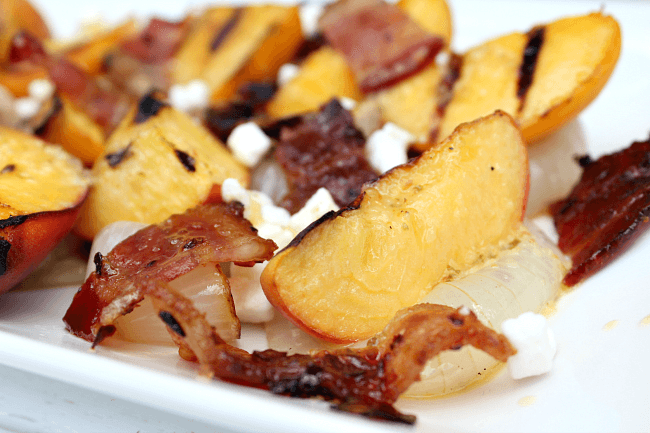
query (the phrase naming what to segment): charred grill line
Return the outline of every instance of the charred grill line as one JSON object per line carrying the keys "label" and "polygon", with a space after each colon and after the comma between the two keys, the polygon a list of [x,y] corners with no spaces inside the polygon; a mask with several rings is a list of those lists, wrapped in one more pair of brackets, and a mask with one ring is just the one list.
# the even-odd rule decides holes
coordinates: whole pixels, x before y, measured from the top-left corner
{"label": "charred grill line", "polygon": [[523,109],[527,93],[532,84],[539,54],[542,48],[544,42],[545,30],[545,26],[538,26],[529,31],[527,35],[528,41],[523,53],[523,57],[519,72],[519,79],[517,85],[517,96],[520,100],[518,111],[521,112]]}
{"label": "charred grill line", "polygon": [[175,154],[185,169],[189,172],[193,173],[196,171],[195,160],[192,156],[185,152],[177,149],[174,149]]}
{"label": "charred grill line", "polygon": [[132,142],[123,149],[117,152],[111,153],[104,156],[108,164],[111,168],[115,168],[117,166],[126,159],[132,155],[130,151],[132,144]]}
{"label": "charred grill line", "polygon": [[230,33],[234,30],[241,18],[244,12],[244,8],[237,8],[233,13],[229,20],[225,24],[222,28],[221,27],[212,41],[210,47],[211,51],[216,51],[222,44],[226,39]]}

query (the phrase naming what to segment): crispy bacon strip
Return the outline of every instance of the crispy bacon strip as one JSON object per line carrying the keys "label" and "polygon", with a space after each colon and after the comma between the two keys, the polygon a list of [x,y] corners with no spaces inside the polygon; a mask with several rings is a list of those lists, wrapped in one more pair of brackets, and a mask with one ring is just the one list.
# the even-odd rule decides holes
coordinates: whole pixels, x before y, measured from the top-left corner
{"label": "crispy bacon strip", "polygon": [[377,175],[371,168],[364,155],[365,138],[362,133],[355,128],[351,114],[344,109],[337,100],[333,99],[316,113],[306,115],[293,126],[281,128],[280,141],[276,148],[274,156],[285,172],[289,186],[289,192],[281,204],[292,213],[301,209],[309,198],[321,187],[327,188],[338,205],[346,206],[358,196],[364,183],[376,179]]}
{"label": "crispy bacon strip", "polygon": [[636,142],[626,149],[609,155],[605,155],[595,161],[587,156],[580,158],[579,162],[583,168],[582,177],[567,198],[552,205],[551,210],[559,237],[559,246],[562,251],[572,256],[573,266],[563,281],[566,285],[571,286],[592,275],[612,261],[627,249],[650,225],[650,139],[643,142]]}
{"label": "crispy bacon strip", "polygon": [[198,360],[204,373],[229,382],[269,390],[274,393],[302,398],[319,397],[338,403],[337,408],[371,417],[413,424],[415,417],[399,413],[392,405],[411,384],[419,379],[420,373],[428,360],[442,351],[458,349],[464,345],[470,344],[505,362],[515,351],[506,338],[480,323],[474,312],[464,316],[458,309],[440,305],[422,304],[400,311],[387,327],[366,348],[322,351],[309,355],[292,355],[272,350],[250,353],[226,344],[187,299],[169,290],[163,282],[150,281],[144,290],[146,296],[151,296],[157,309],[172,316],[178,339],[182,339]]}
{"label": "crispy bacon strip", "polygon": [[238,264],[251,266],[255,263],[270,259],[277,247],[273,241],[258,237],[255,230],[243,216],[243,207],[237,203],[224,204],[220,203],[199,206],[182,214],[173,216],[160,224],[150,226],[138,232],[121,243],[105,256],[97,255],[95,259],[96,269],[76,294],[63,319],[69,332],[96,344],[115,331],[112,322],[120,316],[129,312],[144,298],[143,288],[152,280],[167,282],[187,273],[202,263],[234,262]]}
{"label": "crispy bacon strip", "polygon": [[422,29],[402,10],[381,0],[342,0],[330,5],[320,19],[319,24],[326,38],[335,49],[343,53],[355,74],[361,91],[370,92],[389,86],[418,72],[433,60],[444,44],[443,38],[428,33]]}

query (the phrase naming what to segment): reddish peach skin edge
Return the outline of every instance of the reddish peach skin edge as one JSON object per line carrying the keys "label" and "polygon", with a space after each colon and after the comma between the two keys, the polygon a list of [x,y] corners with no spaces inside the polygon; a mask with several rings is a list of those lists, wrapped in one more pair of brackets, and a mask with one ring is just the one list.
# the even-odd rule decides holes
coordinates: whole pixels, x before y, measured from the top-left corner
{"label": "reddish peach skin edge", "polygon": [[[275,279],[276,268],[280,266],[284,256],[294,249],[299,244],[300,240],[316,227],[328,220],[335,218],[345,211],[355,209],[359,207],[364,195],[363,190],[360,195],[351,205],[336,212],[331,212],[325,215],[313,223],[300,233],[296,237],[289,245],[277,253],[272,261],[268,262],[267,266],[261,276],[261,285],[266,297],[271,304],[282,313],[283,316],[293,324],[309,334],[319,339],[336,344],[344,344],[353,343],[357,340],[346,340],[337,338],[331,335],[312,328],[298,318],[286,304],[280,295]],[[524,193],[522,199],[522,205],[521,222],[525,217],[530,187],[530,170],[528,153],[526,144],[522,135],[521,139],[524,144],[522,147],[527,168],[525,176],[525,180]],[[521,129],[514,121],[511,116],[508,116],[513,124],[521,133]]]}
{"label": "reddish peach skin edge", "polygon": [[[11,246],[6,254],[6,272],[0,276],[0,294],[8,291],[18,284],[33,271],[71,230],[81,210],[81,206],[88,194],[88,189],[86,189],[77,203],[72,207],[55,211],[48,211],[18,216],[18,224],[8,224],[0,229],[0,238],[8,242]],[[0,223],[8,221],[3,219]]]}

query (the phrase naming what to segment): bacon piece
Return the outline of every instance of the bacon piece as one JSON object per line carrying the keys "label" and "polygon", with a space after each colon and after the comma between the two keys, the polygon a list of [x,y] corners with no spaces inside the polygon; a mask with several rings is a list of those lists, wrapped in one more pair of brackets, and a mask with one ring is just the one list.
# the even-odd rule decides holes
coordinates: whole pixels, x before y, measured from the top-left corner
{"label": "bacon piece", "polygon": [[442,351],[458,349],[466,344],[470,344],[505,362],[515,351],[506,338],[481,324],[474,313],[464,315],[454,308],[440,305],[422,304],[400,311],[387,327],[365,348],[321,351],[308,355],[292,355],[272,350],[249,353],[225,343],[190,302],[167,289],[163,282],[150,282],[145,289],[146,296],[151,296],[157,309],[168,313],[174,317],[174,326],[184,331],[178,335],[193,352],[201,365],[202,372],[228,382],[269,390],[274,393],[302,398],[319,397],[338,403],[338,409],[376,418],[408,423],[416,421],[413,416],[401,414],[392,405],[411,384],[419,379],[420,373],[428,360]]}
{"label": "bacon piece", "polygon": [[566,285],[571,286],[592,275],[611,262],[628,248],[639,235],[649,227],[650,215],[650,140],[643,142],[635,142],[628,148],[612,154],[603,156],[594,162],[587,156],[580,158],[579,162],[583,168],[582,177],[568,197],[552,205],[551,210],[559,237],[559,246],[562,251],[572,256],[573,266],[563,281]]}
{"label": "bacon piece", "polygon": [[327,7],[319,22],[320,27],[330,44],[344,55],[355,74],[358,84],[363,92],[372,92],[392,85],[418,72],[433,60],[444,44],[443,38],[428,33],[421,28],[402,10],[381,0],[341,0]]}
{"label": "bacon piece", "polygon": [[119,122],[130,105],[130,101],[105,83],[102,86],[96,78],[86,73],[80,68],[64,58],[58,58],[47,53],[38,39],[24,31],[16,34],[12,40],[11,51],[11,59],[14,65],[29,65],[42,67],[47,70],[50,78],[56,86],[58,91],[69,98],[72,102],[88,115],[109,134]]}
{"label": "bacon piece", "polygon": [[283,128],[280,135],[281,139],[275,150],[275,158],[285,171],[290,192],[283,200],[282,205],[292,213],[301,209],[309,198],[321,187],[327,188],[338,205],[345,206],[358,196],[364,183],[376,179],[377,176],[368,163],[364,155],[365,140],[361,132],[355,128],[351,114],[343,109],[338,100],[334,99],[320,109],[320,113],[305,115],[295,127]]}
{"label": "bacon piece", "polygon": [[157,18],[153,18],[149,22],[146,28],[136,37],[126,41],[121,44],[121,50],[133,58],[138,60],[146,64],[151,64],[163,62],[170,60],[183,41],[190,27],[189,18],[179,22],[170,22]]}
{"label": "bacon piece", "polygon": [[273,241],[258,237],[255,230],[243,216],[243,207],[237,203],[225,204],[220,203],[199,206],[182,214],[173,216],[160,224],[150,226],[138,232],[121,243],[105,256],[95,256],[96,272],[91,275],[76,294],[63,319],[68,330],[75,335],[97,344],[100,340],[115,331],[111,324],[116,318],[131,311],[144,297],[143,288],[151,281],[171,281],[204,263],[234,262],[240,265],[248,266],[270,259],[277,247]]}

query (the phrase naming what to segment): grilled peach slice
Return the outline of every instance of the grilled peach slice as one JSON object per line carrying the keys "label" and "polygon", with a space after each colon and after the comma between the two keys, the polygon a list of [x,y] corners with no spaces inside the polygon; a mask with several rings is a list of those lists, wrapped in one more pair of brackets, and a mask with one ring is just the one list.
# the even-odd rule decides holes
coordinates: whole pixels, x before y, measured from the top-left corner
{"label": "grilled peach slice", "polygon": [[93,166],[94,184],[84,205],[76,229],[80,235],[86,238],[93,238],[100,229],[113,222],[123,220],[152,224],[161,222],[170,215],[180,213],[205,201],[210,195],[215,184],[220,185],[226,178],[236,178],[243,185],[248,185],[249,176],[247,168],[237,162],[224,145],[211,136],[209,132],[185,114],[173,108],[151,94],[144,97],[107,140],[104,151]]}
{"label": "grilled peach slice", "polygon": [[97,75],[103,72],[103,66],[106,56],[121,42],[126,39],[135,35],[137,30],[137,22],[133,19],[131,19],[113,28],[100,32],[89,39],[66,48],[63,54],[65,58],[79,67],[86,73],[92,75]]}
{"label": "grilled peach slice", "polygon": [[206,64],[201,77],[210,87],[212,102],[225,101],[232,97],[243,84],[250,81],[262,81],[274,79],[280,66],[291,59],[303,40],[297,6],[256,5],[234,10],[233,14],[211,41],[212,54]]}
{"label": "grilled peach slice", "polygon": [[449,7],[445,0],[400,0],[396,5],[403,10],[424,30],[432,34],[440,36],[444,39],[446,47],[450,45],[452,34],[452,19]]}
{"label": "grilled peach slice", "polygon": [[303,232],[269,262],[261,278],[263,289],[270,302],[295,324],[313,335],[334,342],[348,342],[368,338],[381,330],[399,309],[415,304],[439,282],[469,269],[513,241],[525,210],[528,176],[527,150],[518,129],[510,116],[501,111],[460,127],[447,139],[415,160],[389,171],[375,183],[367,186],[353,205],[338,212],[328,214]]}
{"label": "grilled peach slice", "polygon": [[78,158],[87,166],[91,166],[104,149],[105,135],[103,129],[85,113],[79,109],[65,96],[59,96],[55,101],[54,110],[45,123],[35,132],[38,136],[51,143],[57,143],[70,153]]}
{"label": "grilled peach slice", "polygon": [[72,228],[88,190],[89,178],[76,158],[72,157],[58,146],[48,144],[27,134],[6,128],[0,126],[0,235],[0,293],[7,291],[18,283],[40,264],[47,255],[64,237]]}
{"label": "grilled peach slice", "polygon": [[621,47],[621,37],[619,25],[614,18],[597,12],[588,15],[564,18],[547,25],[535,27],[526,34],[515,33],[495,39],[470,50],[463,56],[458,78],[453,86],[451,99],[446,106],[438,131],[438,138],[443,139],[459,124],[490,113],[497,109],[510,113],[521,127],[525,141],[532,143],[548,135],[572,119],[596,97],[607,82],[617,62]]}
{"label": "grilled peach slice", "polygon": [[345,58],[330,47],[323,47],[308,56],[302,65],[299,74],[292,80],[280,88],[267,107],[267,111],[270,116],[277,118],[288,117],[316,110],[334,97],[346,97],[357,101],[362,99],[362,95],[357,85],[352,71],[347,64]]}

